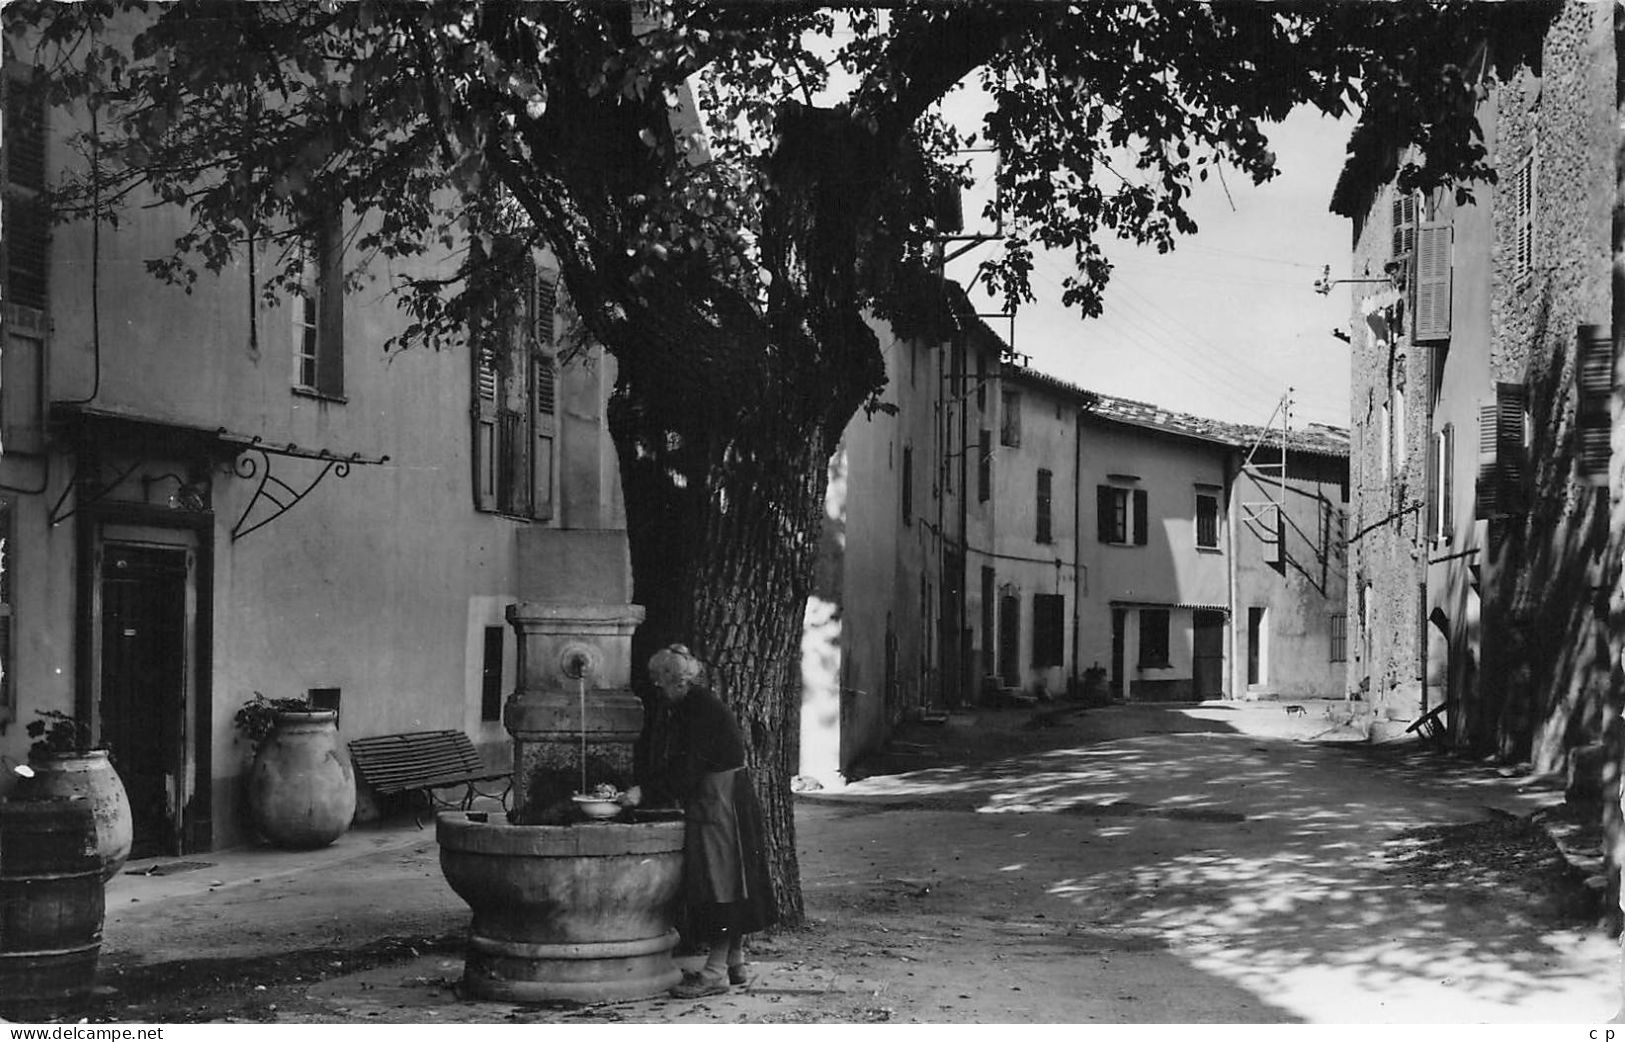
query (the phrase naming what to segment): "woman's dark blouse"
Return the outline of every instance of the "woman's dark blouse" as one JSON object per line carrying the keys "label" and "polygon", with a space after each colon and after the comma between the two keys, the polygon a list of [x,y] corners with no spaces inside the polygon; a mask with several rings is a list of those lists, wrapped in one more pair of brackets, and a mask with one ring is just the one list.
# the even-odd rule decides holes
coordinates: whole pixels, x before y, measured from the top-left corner
{"label": "woman's dark blouse", "polygon": [[744,752],[740,729],[728,708],[708,688],[692,688],[687,695],[661,715],[664,719],[651,719],[648,759],[640,778],[646,804],[663,805],[689,798],[694,794],[703,775],[744,766]]}

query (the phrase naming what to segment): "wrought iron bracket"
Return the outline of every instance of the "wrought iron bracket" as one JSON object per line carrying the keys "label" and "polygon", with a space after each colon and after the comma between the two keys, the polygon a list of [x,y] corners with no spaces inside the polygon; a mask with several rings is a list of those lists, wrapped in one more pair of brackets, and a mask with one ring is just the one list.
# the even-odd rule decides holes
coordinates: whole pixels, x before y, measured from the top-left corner
{"label": "wrought iron bracket", "polygon": [[[259,478],[254,493],[230,532],[231,541],[236,542],[280,517],[306,498],[330,473],[340,479],[347,478],[353,465],[379,465],[390,460],[387,455],[376,458],[365,457],[359,452],[340,457],[327,449],[310,450],[291,443],[279,446],[263,442],[258,435],[244,442],[232,466],[233,472],[239,477],[250,480]],[[319,461],[324,464],[315,476],[302,484],[288,481],[273,473],[273,458],[301,459]],[[223,440],[236,441],[222,428],[219,434]]]}

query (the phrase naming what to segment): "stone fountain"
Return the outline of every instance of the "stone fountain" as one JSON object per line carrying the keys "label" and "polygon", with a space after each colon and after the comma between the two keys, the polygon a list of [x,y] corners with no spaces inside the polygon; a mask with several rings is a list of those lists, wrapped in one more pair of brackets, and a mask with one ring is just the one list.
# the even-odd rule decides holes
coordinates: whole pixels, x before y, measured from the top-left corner
{"label": "stone fountain", "polygon": [[684,828],[680,815],[626,811],[612,821],[586,821],[576,812],[570,795],[606,782],[624,790],[632,784],[633,744],[641,729],[643,707],[631,688],[630,642],[644,609],[631,603],[526,602],[509,607],[507,617],[518,633],[518,685],[504,709],[504,724],[515,740],[513,806],[511,812],[444,812],[436,822],[442,869],[450,885],[474,911],[462,987],[469,996],[510,1001],[613,1001],[659,995],[682,978],[671,954],[678,938],[673,921],[682,880]]}

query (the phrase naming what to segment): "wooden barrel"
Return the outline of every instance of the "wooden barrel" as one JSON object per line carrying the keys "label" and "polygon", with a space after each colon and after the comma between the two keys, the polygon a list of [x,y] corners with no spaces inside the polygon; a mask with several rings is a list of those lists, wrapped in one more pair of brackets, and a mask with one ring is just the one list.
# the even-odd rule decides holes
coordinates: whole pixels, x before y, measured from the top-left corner
{"label": "wooden barrel", "polygon": [[54,997],[86,991],[93,986],[102,938],[105,894],[93,809],[87,800],[7,800],[0,800],[0,1002]]}

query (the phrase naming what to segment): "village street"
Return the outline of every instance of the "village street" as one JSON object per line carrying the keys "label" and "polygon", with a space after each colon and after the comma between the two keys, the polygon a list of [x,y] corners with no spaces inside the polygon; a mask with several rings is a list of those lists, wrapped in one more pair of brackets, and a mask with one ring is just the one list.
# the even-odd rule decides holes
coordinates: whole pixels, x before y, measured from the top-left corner
{"label": "village street", "polygon": [[[535,1008],[457,998],[464,907],[441,878],[432,828],[356,829],[324,852],[226,851],[174,875],[120,876],[109,885],[102,980],[114,989],[88,1008],[36,1012],[66,1019],[149,1021],[598,1023],[713,1022],[1602,1022],[1616,1012],[1620,977],[1617,945],[1594,927],[1598,912],[1576,872],[1526,816],[1561,803],[1561,791],[1398,744],[1335,743],[1337,703],[1311,703],[1292,717],[1277,703],[1209,703],[1203,706],[983,711],[905,730],[886,768],[917,767],[802,797],[797,816],[810,927],[761,939],[752,949],[753,983],[717,998]],[[974,746],[985,755],[966,764],[959,753]]]}

